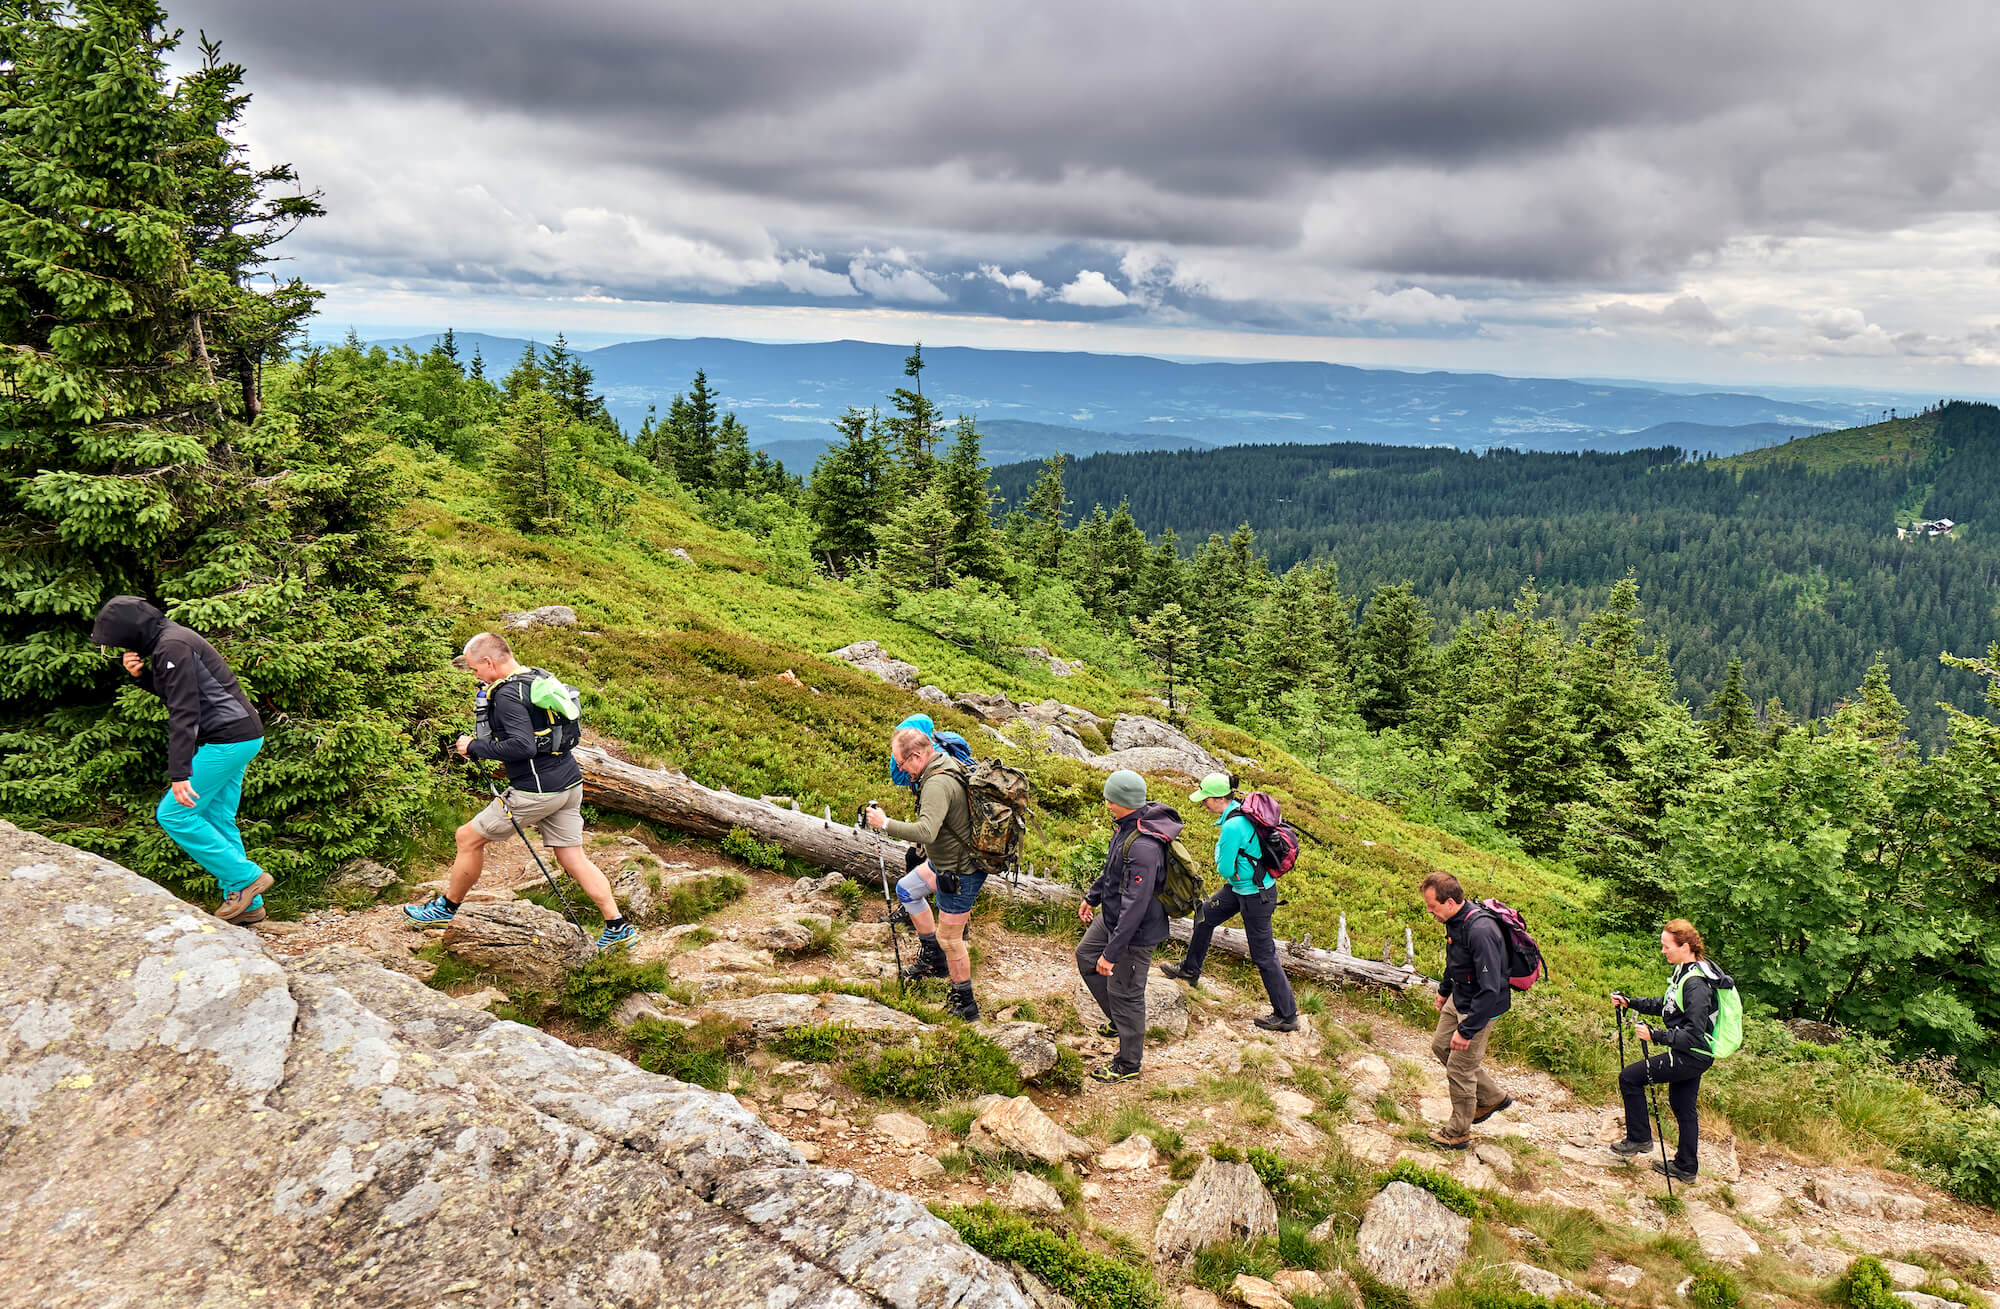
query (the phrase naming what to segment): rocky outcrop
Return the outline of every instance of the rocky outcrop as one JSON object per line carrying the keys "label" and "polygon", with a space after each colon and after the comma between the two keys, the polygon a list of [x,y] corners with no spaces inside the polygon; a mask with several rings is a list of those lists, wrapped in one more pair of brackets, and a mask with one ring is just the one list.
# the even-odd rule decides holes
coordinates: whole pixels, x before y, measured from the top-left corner
{"label": "rocky outcrop", "polygon": [[1024,1095],[999,1101],[984,1110],[968,1132],[967,1143],[970,1148],[991,1153],[1010,1153],[1051,1165],[1058,1165],[1071,1158],[1085,1158],[1092,1152],[1090,1143],[1067,1132]]}
{"label": "rocky outcrop", "polygon": [[976,1029],[1003,1050],[1024,1080],[1032,1081],[1041,1077],[1055,1067],[1058,1059],[1058,1048],[1043,1024],[1025,1021],[980,1023]]}
{"label": "rocky outcrop", "polygon": [[747,997],[714,1001],[704,1006],[707,1012],[747,1023],[754,1037],[762,1040],[801,1026],[831,1025],[859,1031],[892,1032],[914,1032],[923,1026],[917,1018],[864,997],[835,992],[821,993],[772,992]]}
{"label": "rocky outcrop", "polygon": [[1926,1206],[1922,1200],[1914,1196],[1899,1193],[1871,1191],[1837,1179],[1818,1177],[1811,1181],[1811,1198],[1823,1208],[1833,1213],[1897,1219],[1914,1219],[1923,1217]]}
{"label": "rocky outcrop", "polygon": [[335,904],[373,903],[385,889],[399,885],[402,876],[392,868],[370,859],[356,858],[340,864],[327,883],[327,895]]}
{"label": "rocky outcrop", "polygon": [[575,627],[578,621],[576,613],[572,607],[560,604],[543,606],[525,612],[508,612],[501,615],[504,626],[509,630],[519,631],[539,627]]}
{"label": "rocky outcrop", "polygon": [[557,914],[524,899],[496,903],[463,905],[445,929],[443,941],[446,951],[470,964],[539,991],[552,992],[559,988],[569,971],[589,961],[595,947],[576,926]]}
{"label": "rocky outcrop", "polygon": [[1044,647],[1035,646],[1020,648],[1017,652],[1022,656],[1045,667],[1056,677],[1063,678],[1073,676],[1080,663],[1063,659]]}
{"label": "rocky outcrop", "polygon": [[1138,715],[1120,715],[1113,725],[1109,740],[1113,752],[1147,749],[1167,750],[1184,757],[1187,766],[1177,771],[1192,771],[1199,775],[1215,771],[1226,771],[1222,760],[1179,730],[1157,719]]}
{"label": "rocky outcrop", "polygon": [[876,641],[867,640],[853,643],[829,654],[830,658],[847,663],[860,671],[870,673],[904,690],[915,691],[919,685],[919,671],[916,666],[889,656]]}
{"label": "rocky outcrop", "polygon": [[1250,1243],[1277,1232],[1277,1206],[1250,1164],[1225,1162],[1211,1157],[1204,1160],[1188,1184],[1171,1198],[1155,1229],[1151,1257],[1158,1263],[1181,1263],[1209,1246],[1232,1242]]}
{"label": "rocky outcrop", "polygon": [[1450,1280],[1469,1245],[1470,1221],[1449,1209],[1428,1192],[1403,1181],[1392,1181],[1367,1204],[1357,1239],[1357,1255],[1368,1272],[1381,1281],[1413,1293],[1422,1292]]}
{"label": "rocky outcrop", "polygon": [[954,706],[987,724],[1002,725],[1021,717],[1021,710],[1005,695],[973,692],[964,692],[952,698]]}
{"label": "rocky outcrop", "polygon": [[842,1171],[809,1169],[795,1150],[731,1098],[643,1072],[605,1051],[581,1049],[458,1003],[343,948],[281,966],[249,931],[229,926],[106,860],[0,825],[0,1150],[0,1229],[36,1236],[10,1245],[5,1300],[50,1308],[159,1304],[532,1305],[661,1304],[1027,1307],[1011,1276],[966,1247],[918,1202]]}
{"label": "rocky outcrop", "polygon": [[1164,747],[1135,747],[1086,758],[1082,761],[1089,767],[1104,772],[1127,770],[1144,773],[1167,773],[1195,779],[1217,770],[1211,759]]}

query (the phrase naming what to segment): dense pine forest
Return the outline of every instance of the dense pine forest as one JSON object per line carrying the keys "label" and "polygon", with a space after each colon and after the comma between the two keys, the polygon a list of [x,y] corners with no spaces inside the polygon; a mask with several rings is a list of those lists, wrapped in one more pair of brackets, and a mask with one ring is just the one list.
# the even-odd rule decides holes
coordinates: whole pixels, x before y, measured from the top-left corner
{"label": "dense pine forest", "polygon": [[[1929,748],[1943,744],[1947,723],[1935,702],[1977,700],[1976,682],[1938,661],[1939,650],[1983,647],[1995,628],[2000,539],[1992,531],[2000,494],[2000,409],[1957,402],[1846,441],[1819,438],[1853,463],[1767,453],[1756,462],[1686,462],[1673,450],[1575,455],[1360,446],[1262,446],[1184,453],[1097,455],[1067,465],[1063,482],[1081,514],[1124,506],[1137,527],[1196,541],[1248,524],[1276,571],[1306,559],[1336,563],[1348,597],[1359,602],[1383,585],[1409,583],[1443,638],[1533,580],[1546,613],[1573,630],[1628,574],[1637,579],[1655,639],[1672,656],[1678,695],[1702,707],[1724,688],[1733,661],[1742,661],[1741,683],[1762,716],[1776,721],[1827,714],[1879,659],[1912,711],[1911,733]],[[994,482],[1005,503],[1025,508],[1043,471],[1035,464],[997,469]],[[1948,537],[1899,536],[1897,528],[1925,518],[1957,521]],[[1861,461],[1900,444],[1910,458]]]}

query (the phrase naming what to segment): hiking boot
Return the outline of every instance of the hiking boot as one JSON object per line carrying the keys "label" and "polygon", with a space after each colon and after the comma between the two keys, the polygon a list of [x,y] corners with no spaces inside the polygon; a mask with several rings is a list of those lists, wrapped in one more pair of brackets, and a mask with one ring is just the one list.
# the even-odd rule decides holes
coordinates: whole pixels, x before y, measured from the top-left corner
{"label": "hiking boot", "polygon": [[249,885],[227,895],[215,912],[215,916],[233,923],[250,910],[257,897],[274,885],[274,878],[268,873],[263,873]]}
{"label": "hiking boot", "polygon": [[1118,1038],[1118,1032],[1114,1024],[1107,1022],[1100,1025],[1096,1030],[1098,1036],[1107,1039],[1114,1039]]}
{"label": "hiking boot", "polygon": [[934,939],[921,941],[917,960],[903,969],[901,977],[904,982],[915,982],[930,978],[944,978],[950,976],[945,954]]}
{"label": "hiking boot", "polygon": [[267,913],[262,907],[250,909],[233,920],[235,925],[247,927],[266,921]]}
{"label": "hiking boot", "polygon": [[1511,1107],[1513,1103],[1511,1095],[1505,1095],[1502,1100],[1492,1106],[1478,1111],[1472,1120],[1475,1124],[1484,1122],[1495,1114],[1499,1113]]}
{"label": "hiking boot", "polygon": [[1113,1084],[1137,1080],[1140,1074],[1138,1069],[1124,1069],[1114,1061],[1093,1069],[1090,1075],[1093,1081],[1106,1084]]}
{"label": "hiking boot", "polygon": [[967,1022],[976,1022],[981,1015],[969,984],[955,985],[950,989],[945,1001],[945,1009],[953,1016]]}
{"label": "hiking boot", "polygon": [[1434,1147],[1447,1150],[1466,1150],[1473,1139],[1469,1133],[1453,1136],[1441,1128],[1429,1134],[1428,1141]]}
{"label": "hiking boot", "polygon": [[898,902],[889,912],[882,921],[890,924],[892,930],[898,926],[914,927],[914,923],[905,907]]}
{"label": "hiking boot", "polygon": [[1607,1147],[1611,1153],[1627,1159],[1649,1153],[1653,1150],[1653,1143],[1650,1139],[1643,1141],[1635,1141],[1628,1138]]}
{"label": "hiking boot", "polygon": [[1191,986],[1197,986],[1199,979],[1199,972],[1190,972],[1185,969],[1185,960],[1177,963],[1167,963],[1160,966],[1159,971],[1163,976],[1184,982]]}
{"label": "hiking boot", "polygon": [[1291,1018],[1282,1018],[1274,1012],[1254,1019],[1254,1025],[1262,1030],[1284,1033],[1299,1031],[1300,1025],[1296,1016]]}
{"label": "hiking boot", "polygon": [[1686,1184],[1693,1184],[1697,1179],[1697,1171],[1683,1168],[1677,1161],[1661,1162],[1655,1159],[1651,1166],[1654,1171],[1672,1180]]}
{"label": "hiking boot", "polygon": [[441,893],[421,905],[406,905],[403,909],[404,916],[410,921],[428,926],[440,926],[449,924],[453,919],[457,908]]}
{"label": "hiking boot", "polygon": [[628,922],[617,927],[605,927],[596,942],[596,949],[601,952],[612,948],[629,947],[638,939],[638,933]]}

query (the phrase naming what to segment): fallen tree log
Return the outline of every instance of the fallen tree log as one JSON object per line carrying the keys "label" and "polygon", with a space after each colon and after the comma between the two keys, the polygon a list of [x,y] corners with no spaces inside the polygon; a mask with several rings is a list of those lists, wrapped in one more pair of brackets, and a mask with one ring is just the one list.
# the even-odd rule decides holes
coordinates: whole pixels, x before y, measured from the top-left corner
{"label": "fallen tree log", "polygon": [[[848,824],[702,785],[675,771],[642,767],[613,757],[598,747],[580,747],[575,753],[584,773],[586,800],[600,808],[644,818],[700,836],[721,838],[737,827],[796,856],[880,891],[884,866],[891,882],[902,875],[906,844]],[[1413,969],[1361,958],[1342,952],[1278,941],[1281,962],[1288,974],[1323,983],[1356,983],[1405,989],[1431,984]],[[1064,883],[1025,874],[987,882],[988,892],[1047,904],[1079,900],[1079,891]],[[1248,939],[1240,928],[1218,928],[1212,948],[1247,959]],[[1171,922],[1174,939],[1186,942],[1193,928],[1188,918]]]}

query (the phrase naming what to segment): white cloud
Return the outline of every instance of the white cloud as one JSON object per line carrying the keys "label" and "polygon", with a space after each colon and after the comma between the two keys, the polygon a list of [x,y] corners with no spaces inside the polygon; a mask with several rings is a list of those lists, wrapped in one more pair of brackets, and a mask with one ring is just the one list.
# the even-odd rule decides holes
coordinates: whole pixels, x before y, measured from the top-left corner
{"label": "white cloud", "polygon": [[[919,269],[891,262],[871,263],[862,257],[849,262],[848,276],[854,287],[863,293],[877,299],[913,303],[945,303],[950,297]],[[891,251],[892,256],[902,255],[900,251]]]}
{"label": "white cloud", "polygon": [[1362,306],[1358,316],[1362,321],[1379,322],[1396,326],[1437,326],[1463,323],[1468,319],[1464,305],[1451,295],[1440,296],[1420,286],[1410,286],[1388,293],[1371,291]]}
{"label": "white cloud", "polygon": [[1079,272],[1074,280],[1057,291],[1055,298],[1064,303],[1088,307],[1120,307],[1132,302],[1126,294],[1108,281],[1103,273],[1085,268]]}
{"label": "white cloud", "polygon": [[[999,266],[992,264],[980,264],[977,274],[1009,290],[1021,293],[1031,300],[1041,296],[1046,289],[1046,284],[1023,269],[1010,274],[1003,272]],[[968,278],[975,276],[967,273]]]}

